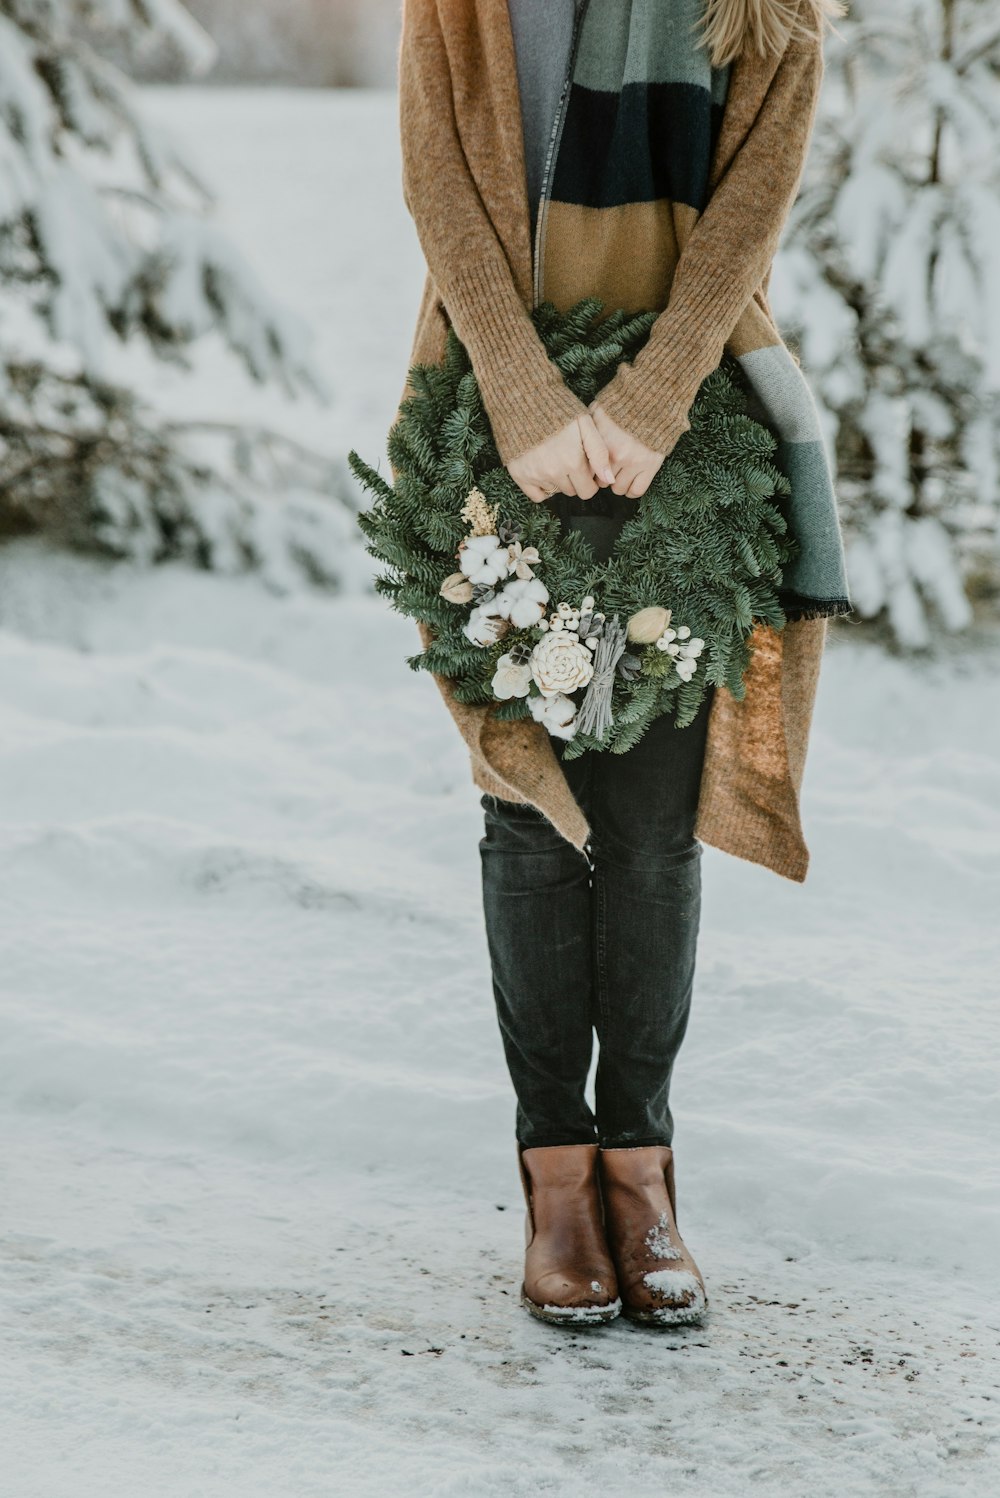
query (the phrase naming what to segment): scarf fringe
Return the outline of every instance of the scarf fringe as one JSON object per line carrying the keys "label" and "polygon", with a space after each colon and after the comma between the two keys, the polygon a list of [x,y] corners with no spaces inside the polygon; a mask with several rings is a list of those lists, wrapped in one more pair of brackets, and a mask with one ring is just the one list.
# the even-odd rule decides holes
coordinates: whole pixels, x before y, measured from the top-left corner
{"label": "scarf fringe", "polygon": [[854,612],[853,606],[848,598],[820,599],[806,599],[796,596],[785,598],[779,594],[779,600],[788,622],[797,622],[850,615]]}

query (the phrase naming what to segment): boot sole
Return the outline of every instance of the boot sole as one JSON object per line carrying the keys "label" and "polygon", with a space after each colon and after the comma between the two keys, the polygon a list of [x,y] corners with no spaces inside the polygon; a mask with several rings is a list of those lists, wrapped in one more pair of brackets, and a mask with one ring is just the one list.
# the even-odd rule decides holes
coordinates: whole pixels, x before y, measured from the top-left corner
{"label": "boot sole", "polygon": [[622,1315],[627,1319],[637,1324],[666,1328],[688,1325],[701,1325],[705,1319],[708,1311],[708,1304],[707,1300],[685,1307],[666,1307],[655,1310],[637,1310],[623,1306]]}
{"label": "boot sole", "polygon": [[520,1296],[520,1303],[533,1317],[552,1325],[564,1325],[573,1326],[606,1324],[617,1318],[622,1312],[621,1300],[617,1299],[606,1306],[586,1306],[570,1307],[542,1306],[528,1298],[522,1285]]}

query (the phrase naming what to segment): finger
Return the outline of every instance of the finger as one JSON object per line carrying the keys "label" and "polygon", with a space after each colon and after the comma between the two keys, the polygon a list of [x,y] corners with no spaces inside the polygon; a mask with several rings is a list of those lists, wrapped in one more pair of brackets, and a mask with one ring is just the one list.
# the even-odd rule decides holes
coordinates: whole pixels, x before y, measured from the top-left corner
{"label": "finger", "polygon": [[633,465],[623,465],[615,474],[612,487],[615,494],[623,496],[627,494],[631,484],[636,476],[636,471]]}
{"label": "finger", "polygon": [[527,497],[534,503],[540,503],[545,501],[549,496],[545,489],[536,484],[525,481],[517,485]]}
{"label": "finger", "polygon": [[588,407],[589,413],[595,424],[599,433],[605,441],[609,440],[610,429],[609,420],[600,405],[600,399],[598,396]]}
{"label": "finger", "polygon": [[655,467],[647,467],[639,470],[630,488],[631,497],[639,499],[648,491],[657,471]]}
{"label": "finger", "polygon": [[574,471],[573,478],[577,495],[583,499],[590,500],[597,492],[600,487],[587,464],[581,464],[579,468]]}
{"label": "finger", "polygon": [[598,429],[592,417],[586,416],[578,418],[578,424],[585,453],[592,472],[601,487],[613,484],[614,476],[607,444]]}
{"label": "finger", "polygon": [[559,491],[569,496],[577,496],[577,490],[574,483],[573,475],[570,471],[562,476],[561,487]]}

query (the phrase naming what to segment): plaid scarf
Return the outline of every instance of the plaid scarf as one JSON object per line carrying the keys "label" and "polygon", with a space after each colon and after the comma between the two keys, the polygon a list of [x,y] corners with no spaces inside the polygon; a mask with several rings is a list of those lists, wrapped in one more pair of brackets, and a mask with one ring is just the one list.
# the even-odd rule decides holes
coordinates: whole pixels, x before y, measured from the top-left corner
{"label": "plaid scarf", "polygon": [[[710,198],[711,163],[727,97],[731,67],[715,69],[697,36],[704,0],[578,0],[568,71],[548,146],[535,239],[535,303],[548,299],[564,310],[583,297],[597,296],[610,308],[660,311],[667,305],[676,265]],[[780,444],[775,458],[792,483],[786,514],[802,551],[786,570],[783,600],[789,619],[850,613],[844,556],[831,474],[816,407],[804,376],[758,301],[750,302],[725,345],[746,377],[752,414],[774,432]]]}

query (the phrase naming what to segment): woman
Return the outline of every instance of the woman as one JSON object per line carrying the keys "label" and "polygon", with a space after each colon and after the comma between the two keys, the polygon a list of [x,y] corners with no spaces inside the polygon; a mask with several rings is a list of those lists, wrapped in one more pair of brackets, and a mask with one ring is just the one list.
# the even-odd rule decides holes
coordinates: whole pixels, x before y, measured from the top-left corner
{"label": "woman", "polygon": [[[527,496],[584,530],[603,561],[619,529],[684,430],[697,389],[728,349],[738,361],[779,438],[779,457],[793,485],[789,511],[802,554],[784,576],[785,629],[758,629],[743,702],[718,688],[686,730],[661,717],[627,755],[587,753],[564,763],[562,741],[531,720],[498,721],[489,709],[457,703],[445,678],[435,678],[469,747],[486,822],[481,847],[484,910],[498,1020],[517,1103],[516,1141],[527,1210],[523,1305],[548,1322],[606,1322],[619,1313],[656,1327],[699,1319],[708,1303],[703,1278],[677,1229],[669,1085],[690,1009],[699,917],[701,840],[801,881],[807,861],[797,797],[827,616],[849,609],[836,507],[810,392],[772,320],[766,294],[772,259],[802,172],[822,77],[822,28],[835,0],[406,0],[399,74],[405,196],[429,264],[413,352],[414,363],[440,360],[449,322],[470,352],[502,460]],[[537,337],[528,312],[543,299],[564,308],[591,294],[610,307],[659,312],[648,343],[586,409],[564,384]],[[593,1111],[584,1097],[595,1029],[600,1043]]]}

